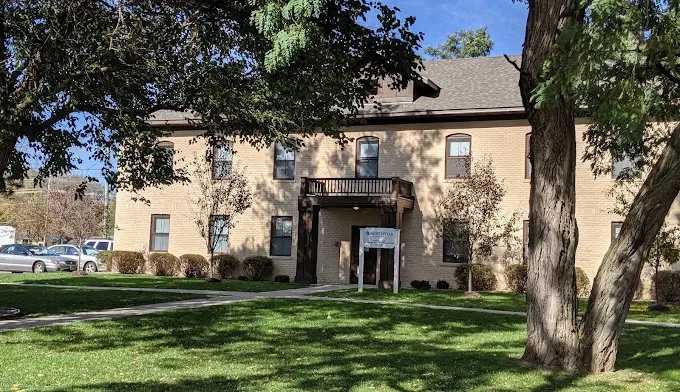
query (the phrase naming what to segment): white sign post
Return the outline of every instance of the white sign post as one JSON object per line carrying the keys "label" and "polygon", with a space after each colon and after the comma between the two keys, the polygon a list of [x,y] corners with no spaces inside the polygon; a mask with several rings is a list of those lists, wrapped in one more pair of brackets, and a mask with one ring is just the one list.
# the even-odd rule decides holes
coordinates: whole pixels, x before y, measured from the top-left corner
{"label": "white sign post", "polygon": [[390,249],[394,249],[394,271],[393,292],[398,294],[399,278],[399,258],[400,230],[389,228],[365,228],[360,231],[359,263],[358,268],[358,291],[363,292],[364,263],[365,249],[367,248]]}

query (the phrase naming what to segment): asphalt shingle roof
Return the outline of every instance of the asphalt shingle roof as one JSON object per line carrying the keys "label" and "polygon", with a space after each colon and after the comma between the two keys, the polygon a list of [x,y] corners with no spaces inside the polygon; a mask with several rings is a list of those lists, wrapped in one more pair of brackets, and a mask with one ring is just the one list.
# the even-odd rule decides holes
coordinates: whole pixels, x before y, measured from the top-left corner
{"label": "asphalt shingle roof", "polygon": [[[384,104],[382,111],[388,113],[427,112],[434,114],[439,111],[466,111],[500,109],[519,108],[523,107],[518,85],[519,79],[519,72],[503,57],[481,57],[461,59],[428,61],[424,62],[425,69],[420,75],[429,79],[441,88],[438,98],[432,98],[423,96],[410,103]],[[367,107],[365,113],[378,113],[375,109]],[[519,56],[509,56],[511,60],[519,62]]]}
{"label": "asphalt shingle roof", "polygon": [[[521,110],[523,106],[518,85],[519,73],[503,56],[445,60],[426,61],[421,75],[440,87],[439,97],[434,98],[422,96],[412,102],[383,104],[380,112],[370,104],[360,111],[367,117],[396,114],[402,115],[436,115],[443,112],[450,112],[482,113],[495,110],[512,109]],[[152,122],[180,122],[193,115],[186,113],[164,110],[153,113]],[[519,64],[520,56],[508,56]]]}

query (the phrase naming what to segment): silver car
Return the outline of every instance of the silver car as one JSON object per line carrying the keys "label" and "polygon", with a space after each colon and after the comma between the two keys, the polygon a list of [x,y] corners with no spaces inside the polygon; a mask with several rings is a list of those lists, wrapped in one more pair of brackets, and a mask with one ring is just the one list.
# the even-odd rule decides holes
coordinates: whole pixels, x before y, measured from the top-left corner
{"label": "silver car", "polygon": [[49,250],[56,254],[74,261],[78,262],[78,258],[80,257],[81,269],[87,273],[102,272],[106,271],[106,265],[97,262],[97,256],[98,250],[89,246],[83,246],[79,248],[77,245],[67,244],[49,246]]}
{"label": "silver car", "polygon": [[32,272],[37,273],[57,271],[73,271],[77,270],[76,262],[67,258],[60,256],[41,246],[21,244],[13,244],[0,247],[0,271],[23,272]]}

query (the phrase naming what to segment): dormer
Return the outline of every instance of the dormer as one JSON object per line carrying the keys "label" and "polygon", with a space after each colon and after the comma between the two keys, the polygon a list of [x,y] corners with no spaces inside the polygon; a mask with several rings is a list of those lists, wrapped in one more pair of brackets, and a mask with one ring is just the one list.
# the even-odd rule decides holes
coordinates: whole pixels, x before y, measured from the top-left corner
{"label": "dormer", "polygon": [[401,90],[392,89],[392,79],[388,77],[383,79],[380,81],[377,93],[374,97],[376,101],[382,104],[407,103],[413,102],[423,96],[435,98],[439,95],[440,87],[430,80],[426,78],[421,78],[414,81],[410,81],[405,89]]}

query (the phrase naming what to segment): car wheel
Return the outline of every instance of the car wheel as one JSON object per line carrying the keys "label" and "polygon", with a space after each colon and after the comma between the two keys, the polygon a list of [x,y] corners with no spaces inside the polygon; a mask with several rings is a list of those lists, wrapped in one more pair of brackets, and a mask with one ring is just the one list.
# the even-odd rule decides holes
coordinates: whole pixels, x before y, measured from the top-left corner
{"label": "car wheel", "polygon": [[93,273],[97,272],[97,267],[95,263],[93,262],[88,262],[84,265],[83,270],[87,273]]}
{"label": "car wheel", "polygon": [[33,272],[36,273],[41,273],[46,272],[46,267],[44,263],[39,261],[33,265]]}

